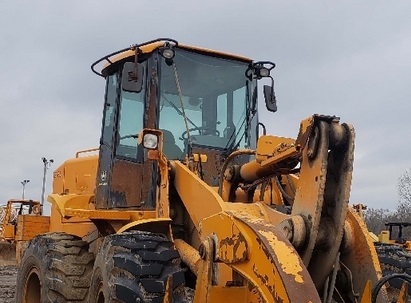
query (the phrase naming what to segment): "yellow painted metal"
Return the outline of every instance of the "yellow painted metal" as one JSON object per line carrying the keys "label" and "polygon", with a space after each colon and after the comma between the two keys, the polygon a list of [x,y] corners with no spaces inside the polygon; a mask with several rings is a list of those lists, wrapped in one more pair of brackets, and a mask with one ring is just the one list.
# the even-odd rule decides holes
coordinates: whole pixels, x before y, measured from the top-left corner
{"label": "yellow painted metal", "polygon": [[86,218],[92,220],[120,220],[124,221],[131,220],[131,211],[106,210],[92,210],[74,209],[66,208],[65,211],[65,216],[68,217],[73,217]]}
{"label": "yellow painted metal", "polygon": [[76,235],[80,237],[84,237],[93,233],[96,229],[95,225],[87,218],[75,217],[63,217],[60,212],[54,203],[51,207],[50,222],[50,230],[48,231],[55,232],[67,232],[65,233]]}
{"label": "yellow painted metal", "polygon": [[212,284],[214,284],[213,281],[212,271],[213,271],[212,265],[213,255],[213,244],[211,239],[205,239],[202,244],[203,252],[203,256],[204,254],[203,260],[199,263],[198,270],[198,276],[196,284],[193,303],[210,302],[209,297],[209,290]]}
{"label": "yellow painted metal", "polygon": [[48,200],[56,210],[60,213],[62,217],[73,217],[93,219],[116,220],[137,220],[145,218],[152,218],[156,216],[154,211],[125,210],[120,211],[115,209],[111,210],[96,210],[93,203],[94,195],[83,195],[71,194],[67,195],[49,194]]}
{"label": "yellow painted metal", "polygon": [[372,297],[372,287],[371,282],[372,281],[368,280],[365,285],[365,286],[361,299],[360,303],[371,303]]}
{"label": "yellow painted metal", "polygon": [[[310,281],[308,272],[290,243],[277,231],[270,220],[277,220],[276,224],[288,217],[284,215],[270,215],[271,211],[266,204],[256,203],[246,204],[225,202],[211,189],[207,186],[182,164],[175,161],[172,166],[175,172],[175,185],[195,225],[199,226],[200,235],[204,241],[208,236],[214,235],[217,240],[215,251],[218,260],[230,265],[234,271],[245,277],[249,284],[249,288],[260,294],[266,302],[276,302],[273,300],[283,300],[283,302],[297,302],[297,294],[287,293],[286,289],[304,289],[306,301],[319,302],[319,298],[314,286]],[[210,287],[199,283],[209,283],[206,273],[210,266],[207,262],[199,267],[201,280],[197,280],[196,297],[198,289],[199,294],[211,292]],[[224,281],[219,281],[219,284],[224,284]]]}
{"label": "yellow painted metal", "polygon": [[[152,219],[138,219],[126,224],[118,230],[117,229],[116,233],[122,233],[126,231],[136,229],[140,230],[142,228],[138,228],[145,225],[153,226],[158,225],[163,225],[167,227],[171,224],[171,219],[167,218],[154,218]],[[153,230],[155,229],[154,227]]]}
{"label": "yellow painted metal", "polygon": [[93,149],[81,151],[76,154],[76,158],[70,159],[66,161],[53,172],[53,194],[68,194],[91,195],[94,193],[96,179],[96,175],[98,163],[98,155],[95,155],[80,157],[80,155],[86,153],[95,151]]}
{"label": "yellow painted metal", "polygon": [[[235,60],[239,60],[252,63],[252,59],[244,56],[232,54],[230,53],[219,51],[183,44],[179,44],[178,47],[184,49],[205,53],[214,56],[219,57],[223,57]],[[123,52],[114,56],[115,57],[109,58],[111,62],[105,64],[102,69],[102,73],[104,74],[106,69],[113,64],[117,62],[121,61],[126,58],[131,58],[135,56],[135,51],[130,49]],[[164,41],[158,41],[145,45],[141,46],[140,49],[141,53],[150,53],[159,48],[164,46]]]}
{"label": "yellow painted metal", "polygon": [[199,269],[199,265],[201,261],[201,258],[199,253],[197,249],[194,248],[184,241],[180,239],[175,239],[174,242],[176,248],[179,252],[181,258],[183,262],[189,266],[191,271],[195,274],[198,275]]}
{"label": "yellow painted metal", "polygon": [[201,180],[182,163],[174,160],[171,164],[173,166],[174,174],[174,184],[181,197],[184,202],[187,209],[194,224],[198,226],[203,219],[218,213],[224,210],[231,212],[243,213],[247,215],[263,216],[268,220],[275,220],[275,222],[279,222],[279,220],[284,220],[287,216],[279,213],[275,213],[270,209],[264,206],[260,203],[245,204],[239,203],[230,203],[226,202],[220,197],[216,191],[216,189],[209,186]]}
{"label": "yellow painted metal", "polygon": [[[363,293],[363,288],[369,280],[373,286],[375,284],[382,278],[382,272],[377,254],[371,237],[369,236],[367,228],[364,222],[353,209],[349,208],[347,214],[346,226],[344,232],[345,239],[343,243],[343,248],[344,254],[341,255],[341,261],[349,268],[355,269],[355,274],[352,275],[353,290],[357,293]],[[384,286],[378,298],[378,302],[384,302],[386,294]]]}
{"label": "yellow painted metal", "polygon": [[382,230],[378,237],[378,241],[382,243],[390,243],[390,234],[388,230]]}
{"label": "yellow painted metal", "polygon": [[195,153],[191,156],[193,156],[193,161],[198,162],[206,163],[208,160],[207,156],[208,155]]}
{"label": "yellow painted metal", "polygon": [[[215,193],[215,189],[208,187],[184,164],[177,162],[172,163],[173,168],[174,184],[195,226],[199,227],[198,232],[202,241],[214,241],[214,258],[198,263],[198,259],[185,258],[201,279],[197,280],[196,292],[207,295],[195,302],[208,302],[212,292],[214,302],[222,301],[217,297],[225,292],[224,285],[246,285],[261,297],[250,299],[249,294],[239,295],[236,300],[246,302],[321,302],[318,293],[322,287],[323,279],[330,275],[333,268],[341,260],[341,270],[348,275],[347,286],[353,290],[343,295],[352,298],[363,291],[368,280],[375,284],[381,276],[381,272],[375,250],[362,221],[358,221],[348,208],[348,198],[351,176],[354,132],[350,125],[339,126],[332,117],[314,116],[302,121],[297,140],[285,139],[285,143],[281,145],[281,138],[267,136],[257,149],[258,159],[242,166],[240,171],[241,181],[252,182],[267,176],[280,164],[289,163],[291,168],[294,160],[303,157],[299,173],[281,177],[280,181],[287,185],[288,194],[294,197],[292,213],[288,215],[274,210],[270,206],[284,203],[281,197],[282,193],[275,182],[270,181],[271,194],[266,193],[260,186],[254,192],[253,203],[240,203],[242,198],[246,201],[246,194],[237,195],[236,203],[227,202]],[[334,148],[340,138],[345,140],[344,156],[339,156],[340,148],[333,155],[342,163],[340,167],[332,162],[330,166],[335,174],[344,180],[340,183],[331,180],[326,185],[329,150]],[[313,254],[317,255],[322,248],[316,246],[325,242],[330,255],[315,259],[315,268],[307,269]],[[232,280],[218,270],[213,271],[215,264],[224,264],[231,269],[233,278],[237,275],[242,278]],[[324,200],[326,186],[332,184],[337,193],[332,199]],[[321,209],[324,203],[332,216],[333,224],[329,218],[323,219],[324,213]],[[229,192],[229,182],[222,183],[223,198],[229,196],[223,192]],[[320,268],[322,261],[329,269]],[[328,231],[332,231],[332,237],[327,237]],[[300,296],[294,295],[297,288]],[[330,134],[330,139],[322,137]],[[297,252],[293,245],[300,248]]]}
{"label": "yellow painted metal", "polygon": [[48,200],[60,213],[62,217],[70,216],[74,216],[70,213],[77,209],[80,212],[85,210],[89,210],[92,206],[92,202],[94,198],[94,194],[86,194],[82,195],[76,194],[66,194],[62,195],[53,193],[48,196]]}
{"label": "yellow painted metal", "polygon": [[275,136],[269,135],[264,135],[259,138],[257,145],[256,158],[257,162],[261,162],[268,159],[276,156],[285,152],[290,149],[295,150],[295,139]]}
{"label": "yellow painted metal", "polygon": [[64,195],[62,196],[53,194],[49,196],[49,200],[55,209],[60,213],[62,217],[72,218],[73,217],[92,219],[117,220],[129,221],[134,220],[138,220],[148,218],[156,218],[156,211],[124,210],[108,209],[109,210],[101,209],[97,210],[91,207],[94,206],[88,202],[92,200],[93,196],[69,195]]}
{"label": "yellow painted metal", "polygon": [[[323,148],[319,149],[316,159],[311,162],[308,158],[308,151],[305,147],[302,154],[302,162],[299,177],[301,182],[306,182],[311,181],[310,183],[303,184],[299,182],[294,201],[292,212],[294,214],[301,214],[312,217],[310,229],[310,236],[307,240],[308,242],[304,251],[301,256],[305,265],[308,266],[315,246],[319,228],[320,220],[322,213],[319,211],[322,209],[324,201],[324,195],[327,166],[328,152],[327,148]],[[323,142],[327,146],[328,148],[328,142]]]}
{"label": "yellow painted metal", "polygon": [[9,224],[7,225],[5,225],[2,230],[2,237],[7,240],[14,240],[15,238],[15,225]]}
{"label": "yellow painted metal", "polygon": [[[246,279],[248,287],[259,293],[265,302],[320,302],[317,292],[304,265],[291,244],[276,230],[274,226],[256,217],[242,218],[243,222],[222,212],[214,216],[204,219],[201,225],[201,234],[215,235],[215,241],[216,261],[222,261]],[[292,292],[291,289],[300,289],[299,293]]]}
{"label": "yellow painted metal", "polygon": [[174,171],[174,184],[179,194],[184,202],[186,208],[195,226],[199,226],[199,225],[203,218],[219,213],[223,208],[224,202],[217,192],[200,179],[182,163],[174,160],[171,164]]}
{"label": "yellow painted metal", "polygon": [[18,218],[16,233],[15,238],[16,241],[27,241],[40,234],[45,233],[49,231],[50,221],[50,217],[46,216],[34,215],[20,215]]}
{"label": "yellow painted metal", "polygon": [[253,295],[247,287],[242,287],[238,286],[234,287],[221,287],[211,286],[208,290],[208,302],[219,302],[224,301],[224,303],[228,303],[249,302],[259,302],[256,300],[250,300]]}
{"label": "yellow painted metal", "polygon": [[[19,233],[19,229],[24,228],[24,226],[18,223],[22,224],[24,222],[24,218],[22,222],[19,218],[28,216],[34,220],[39,216],[39,211],[40,202],[33,200],[11,199],[6,203],[5,213],[0,230],[0,240],[5,240],[13,242],[17,240],[15,236]],[[42,231],[41,225],[37,231],[37,226],[31,226],[32,229],[30,231],[34,234],[43,232]],[[29,210],[22,208],[24,207],[31,209],[31,214],[26,214]],[[42,221],[42,218],[38,219]]]}
{"label": "yellow painted metal", "polygon": [[297,159],[301,155],[301,151],[306,145],[315,121],[314,116],[306,118],[301,122],[298,136],[296,140],[281,137],[271,136],[263,136],[259,138],[259,142],[256,153],[256,160],[248,163],[242,166],[240,173],[243,179],[250,182],[256,180],[262,176],[267,175],[274,170],[276,164],[282,162],[280,161]]}

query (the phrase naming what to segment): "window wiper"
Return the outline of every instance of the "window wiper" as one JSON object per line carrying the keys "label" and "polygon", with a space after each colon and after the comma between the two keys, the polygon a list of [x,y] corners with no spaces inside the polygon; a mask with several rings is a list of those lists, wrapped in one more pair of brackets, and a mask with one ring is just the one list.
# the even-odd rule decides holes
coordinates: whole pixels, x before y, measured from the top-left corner
{"label": "window wiper", "polygon": [[[171,107],[175,109],[180,116],[184,117],[184,113],[172,102],[169,100],[163,95],[162,96],[164,99],[165,100],[171,105]],[[186,116],[185,117],[188,121],[189,122],[195,127],[198,128],[196,124],[190,119]]]}

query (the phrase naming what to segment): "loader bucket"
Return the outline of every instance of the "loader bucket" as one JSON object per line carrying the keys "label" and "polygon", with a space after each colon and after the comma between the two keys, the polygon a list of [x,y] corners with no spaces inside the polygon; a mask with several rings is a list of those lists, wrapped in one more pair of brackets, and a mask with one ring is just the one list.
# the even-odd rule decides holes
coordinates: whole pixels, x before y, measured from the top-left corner
{"label": "loader bucket", "polygon": [[0,265],[10,265],[15,264],[17,263],[16,258],[16,245],[5,241],[4,242],[0,242]]}

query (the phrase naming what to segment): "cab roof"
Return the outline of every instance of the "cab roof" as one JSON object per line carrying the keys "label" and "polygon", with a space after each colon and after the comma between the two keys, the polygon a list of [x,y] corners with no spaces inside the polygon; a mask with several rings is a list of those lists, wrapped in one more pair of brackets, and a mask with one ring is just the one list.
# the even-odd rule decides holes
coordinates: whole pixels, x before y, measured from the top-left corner
{"label": "cab roof", "polygon": [[[106,77],[109,67],[117,63],[126,59],[134,57],[136,48],[140,49],[139,50],[139,54],[148,54],[165,45],[171,42],[171,45],[181,49],[205,54],[206,55],[228,59],[242,61],[242,62],[251,63],[253,59],[246,57],[229,53],[200,47],[177,43],[177,41],[171,39],[165,38],[162,38],[154,40],[148,42],[137,45],[133,45],[127,48],[117,51],[106,56],[100,59],[93,63],[91,67],[93,72],[101,76]],[[105,61],[105,62],[101,70],[101,73],[96,70],[96,66],[102,62]]]}

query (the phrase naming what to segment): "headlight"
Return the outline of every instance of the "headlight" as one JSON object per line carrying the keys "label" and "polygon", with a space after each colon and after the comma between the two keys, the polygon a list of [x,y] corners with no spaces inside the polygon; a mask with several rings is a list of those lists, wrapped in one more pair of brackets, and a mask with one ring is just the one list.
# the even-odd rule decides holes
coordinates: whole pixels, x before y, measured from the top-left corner
{"label": "headlight", "polygon": [[144,148],[151,149],[157,149],[158,145],[158,136],[154,134],[149,133],[145,133],[143,139],[143,144]]}
{"label": "headlight", "polygon": [[269,77],[270,75],[270,70],[264,67],[263,66],[260,70],[259,68],[259,76],[262,77]]}
{"label": "headlight", "polygon": [[167,48],[165,47],[160,50],[161,55],[166,59],[173,59],[175,55],[175,51],[171,48]]}

